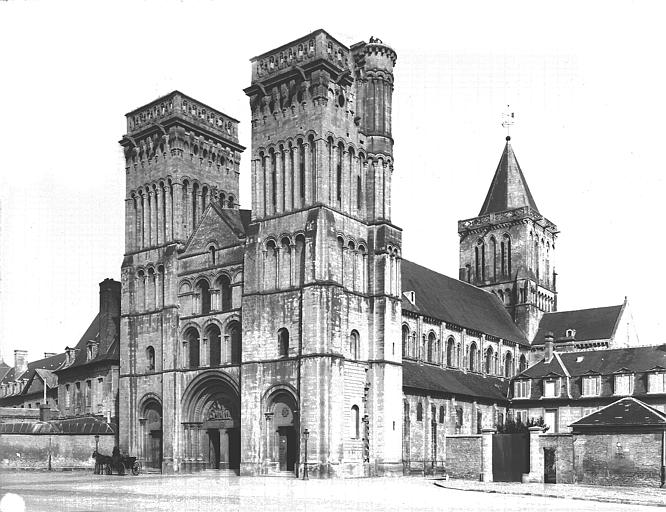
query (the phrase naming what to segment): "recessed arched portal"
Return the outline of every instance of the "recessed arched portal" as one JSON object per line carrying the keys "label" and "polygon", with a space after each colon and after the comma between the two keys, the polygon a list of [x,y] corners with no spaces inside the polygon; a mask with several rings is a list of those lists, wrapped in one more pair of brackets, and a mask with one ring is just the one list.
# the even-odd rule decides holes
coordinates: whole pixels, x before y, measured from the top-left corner
{"label": "recessed arched portal", "polygon": [[162,463],[162,406],[159,400],[155,396],[150,396],[145,398],[141,407],[141,413],[139,418],[141,434],[140,436],[141,442],[140,450],[141,456],[145,461],[146,466],[153,468],[161,469]]}
{"label": "recessed arched portal", "polygon": [[299,455],[299,425],[297,401],[293,392],[289,388],[279,387],[268,394],[265,400],[266,429],[264,439],[264,445],[267,458],[278,471],[294,471]]}
{"label": "recessed arched portal", "polygon": [[211,370],[198,375],[188,386],[183,396],[183,458],[185,469],[197,470],[206,469],[229,469],[238,470],[240,466],[240,401],[237,383],[224,372]]}

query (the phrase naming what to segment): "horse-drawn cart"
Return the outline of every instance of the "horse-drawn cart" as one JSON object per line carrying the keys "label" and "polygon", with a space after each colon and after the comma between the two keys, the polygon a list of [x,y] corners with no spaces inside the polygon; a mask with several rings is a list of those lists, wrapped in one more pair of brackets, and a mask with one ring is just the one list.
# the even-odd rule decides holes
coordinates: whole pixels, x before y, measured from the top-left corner
{"label": "horse-drawn cart", "polygon": [[94,451],[92,456],[95,460],[95,474],[102,474],[111,475],[115,471],[119,475],[130,473],[135,476],[140,474],[142,467],[141,463],[136,457],[132,457],[125,455],[121,455],[116,446],[112,456],[105,455],[98,452]]}

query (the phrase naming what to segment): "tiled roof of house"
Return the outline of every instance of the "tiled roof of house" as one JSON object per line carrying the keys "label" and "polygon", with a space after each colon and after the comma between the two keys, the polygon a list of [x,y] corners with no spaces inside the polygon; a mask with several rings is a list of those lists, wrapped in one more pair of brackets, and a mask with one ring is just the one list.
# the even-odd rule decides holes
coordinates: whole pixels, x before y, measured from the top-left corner
{"label": "tiled roof of house", "polygon": [[443,368],[427,364],[421,364],[403,360],[403,387],[430,392],[471,397],[497,402],[507,402],[508,381],[497,377],[462,371],[457,369]]}
{"label": "tiled roof of house", "polygon": [[[627,370],[634,373],[652,370],[658,367],[666,369],[666,345],[649,346],[613,349],[567,352],[557,353],[571,376],[580,376],[590,374],[608,375]],[[540,378],[551,372],[555,363],[555,357],[550,364],[543,360],[524,371],[521,375],[534,378]]]}
{"label": "tiled roof of house", "polygon": [[[89,341],[95,341],[99,342],[99,314],[97,314],[74,347],[75,349],[75,358],[72,364],[63,364],[60,369],[72,368],[84,365],[88,363],[87,354],[87,345]],[[98,353],[95,360],[100,359],[98,360],[104,359],[106,354]]]}
{"label": "tiled roof of house", "polygon": [[480,212],[479,216],[513,209],[528,206],[538,212],[537,207],[514,153],[510,143],[507,141],[487,195]]}
{"label": "tiled roof of house", "polygon": [[512,320],[510,316],[495,295],[474,286],[438,273],[410,261],[402,259],[402,291],[415,291],[415,305],[403,296],[402,309],[487,334],[526,346],[530,345],[524,335]]}
{"label": "tiled roof of house", "polygon": [[[61,353],[49,357],[34,361],[28,363],[26,371],[19,375],[15,375],[15,368],[11,368],[5,375],[0,382],[0,384],[3,384],[11,382],[15,380],[25,379],[27,386],[31,382],[36,373],[36,369],[43,369],[53,371],[61,365],[65,358],[65,354]],[[14,395],[22,393],[23,389],[22,390]]]}
{"label": "tiled roof of house", "polygon": [[645,372],[666,370],[666,345],[613,349],[567,352],[558,352],[548,364],[544,359],[521,373],[516,378],[529,378],[534,380],[530,390],[530,399],[541,399],[543,391],[542,380],[550,375],[563,377],[568,375],[572,378],[567,389],[568,397],[572,399],[584,398],[582,386],[582,377],[589,376],[600,376],[600,397],[611,397],[615,395],[614,378],[616,374],[628,373],[633,375],[633,396],[647,396],[648,392],[647,388],[648,380],[645,376]]}
{"label": "tiled roof of house", "polygon": [[622,311],[623,305],[602,307],[569,311],[545,313],[540,321],[539,328],[533,342],[534,346],[543,345],[545,334],[552,331],[556,339],[566,338],[566,330],[571,329],[575,330],[574,341],[580,341],[610,339],[615,331],[615,327]]}
{"label": "tiled roof of house", "polygon": [[656,426],[666,429],[666,414],[665,414],[634,398],[630,397],[625,397],[578,420],[570,425],[574,431],[590,428],[597,430],[612,427],[643,427]]}

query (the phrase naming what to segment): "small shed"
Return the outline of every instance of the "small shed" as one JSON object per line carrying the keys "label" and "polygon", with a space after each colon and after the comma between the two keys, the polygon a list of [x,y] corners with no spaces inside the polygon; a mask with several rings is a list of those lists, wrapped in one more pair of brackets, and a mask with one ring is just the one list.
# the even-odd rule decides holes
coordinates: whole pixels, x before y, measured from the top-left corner
{"label": "small shed", "polygon": [[631,485],[664,486],[664,467],[666,463],[666,414],[632,397],[625,397],[572,423],[575,476],[577,483],[595,485]]}

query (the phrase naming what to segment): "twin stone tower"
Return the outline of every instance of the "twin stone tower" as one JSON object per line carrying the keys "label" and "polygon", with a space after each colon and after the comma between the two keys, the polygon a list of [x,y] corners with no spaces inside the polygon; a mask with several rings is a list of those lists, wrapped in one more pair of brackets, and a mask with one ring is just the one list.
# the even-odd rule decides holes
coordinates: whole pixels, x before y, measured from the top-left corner
{"label": "twin stone tower", "polygon": [[306,441],[310,475],[331,476],[401,473],[402,418],[401,317],[401,230],[391,223],[391,188],[393,165],[391,118],[395,52],[376,38],[347,47],[320,30],[252,59],[252,83],[245,90],[251,106],[251,211],[239,210],[239,162],[244,148],[238,143],[238,121],[177,91],[127,114],[127,133],[120,142],[126,157],[126,245],[122,271],[120,406],[120,448],[167,472],[212,468],[233,470],[248,475],[303,471]]}

